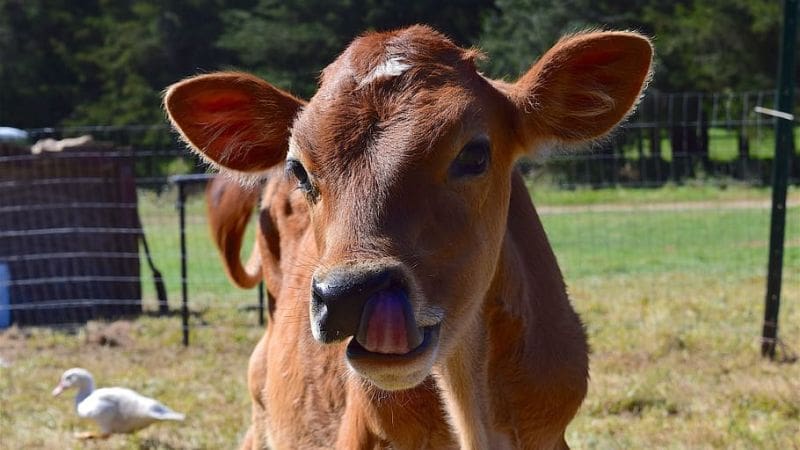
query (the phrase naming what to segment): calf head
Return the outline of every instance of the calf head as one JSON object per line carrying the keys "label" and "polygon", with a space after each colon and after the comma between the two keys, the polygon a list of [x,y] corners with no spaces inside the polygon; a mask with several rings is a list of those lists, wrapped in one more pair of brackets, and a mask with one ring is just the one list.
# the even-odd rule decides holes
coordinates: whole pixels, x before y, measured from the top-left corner
{"label": "calf head", "polygon": [[394,32],[369,34],[356,39],[322,74],[319,90],[307,104],[255,77],[240,73],[214,73],[184,80],[168,88],[164,102],[171,120],[188,144],[210,162],[227,171],[254,174],[285,162],[285,168],[307,200],[315,248],[312,263],[308,300],[312,335],[322,344],[349,339],[345,356],[351,368],[381,388],[395,390],[417,386],[479,319],[484,298],[494,279],[506,228],[512,168],[518,158],[547,144],[569,146],[603,137],[632,110],[649,75],[652,50],[648,39],[630,32],[593,32],[574,35],[563,39],[514,84],[487,79],[476,70],[477,51],[461,49],[430,28],[417,26]]}

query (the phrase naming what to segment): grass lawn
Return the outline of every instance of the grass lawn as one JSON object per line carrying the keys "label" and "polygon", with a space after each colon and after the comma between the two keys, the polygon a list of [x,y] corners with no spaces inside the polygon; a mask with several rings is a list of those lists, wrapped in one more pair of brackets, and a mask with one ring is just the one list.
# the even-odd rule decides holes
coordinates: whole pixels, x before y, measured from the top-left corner
{"label": "grass lawn", "polygon": [[[654,204],[672,204],[684,202],[714,202],[712,203],[751,201],[769,202],[771,198],[771,191],[767,188],[756,188],[740,184],[733,184],[722,187],[704,183],[677,185],[668,184],[656,189],[644,189],[614,188],[596,189],[584,187],[573,189],[560,189],[530,181],[528,185],[535,203],[538,208],[551,206],[611,204],[639,205]],[[793,187],[788,198],[800,201],[800,191]]]}
{"label": "grass lawn", "polygon": [[[710,159],[717,162],[732,161],[739,158],[739,128],[709,127],[708,132],[708,151]],[[773,126],[769,125],[751,126],[745,128],[749,145],[749,154],[751,159],[771,159],[775,153],[775,131]],[[672,147],[670,139],[669,128],[661,129],[660,149],[662,157],[667,161],[672,161]],[[623,152],[627,158],[634,159],[638,158],[638,143],[633,144],[627,144],[623,146]],[[652,156],[651,142],[647,139],[642,139],[642,152],[648,156]],[[800,152],[800,134],[795,129],[795,146],[796,152]],[[650,130],[644,130],[644,134]]]}
{"label": "grass lawn", "polygon": [[[768,190],[747,188],[673,187],[649,190],[618,189],[562,191],[533,186],[533,194],[566,277],[575,306],[584,319],[592,347],[590,394],[568,431],[567,440],[573,448],[796,448],[800,439],[800,363],[770,363],[758,355],[763,310],[769,221]],[[144,317],[132,322],[96,323],[68,332],[43,329],[14,329],[0,334],[0,355],[10,366],[0,369],[0,448],[211,449],[235,447],[249,423],[249,398],[245,379],[247,359],[261,332],[254,312],[243,308],[255,304],[255,291],[239,291],[228,284],[206,231],[201,200],[195,197],[187,208],[192,346],[182,348],[180,319]],[[90,428],[74,416],[71,398],[52,399],[49,394],[64,369],[78,364],[94,372],[98,385],[124,385],[156,398],[187,415],[187,423],[155,425],[132,436],[115,436],[105,442],[83,443],[72,439],[73,432]],[[171,307],[180,306],[178,231],[173,194],[158,197],[143,193],[140,209],[156,263],[166,277]],[[780,335],[796,353],[800,348],[800,191],[792,189],[788,214]],[[149,274],[143,268],[146,307],[156,309]]]}

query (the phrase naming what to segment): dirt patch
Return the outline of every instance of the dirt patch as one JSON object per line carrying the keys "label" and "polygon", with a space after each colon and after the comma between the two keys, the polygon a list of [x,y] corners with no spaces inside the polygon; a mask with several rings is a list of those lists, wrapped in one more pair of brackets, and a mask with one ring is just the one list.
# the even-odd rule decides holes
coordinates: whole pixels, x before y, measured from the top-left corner
{"label": "dirt patch", "polygon": [[0,331],[0,367],[10,367],[20,354],[24,354],[25,350],[25,342],[31,334],[30,331],[20,328],[14,325],[4,331]]}
{"label": "dirt patch", "polygon": [[16,348],[24,345],[25,340],[29,338],[32,334],[31,330],[24,328],[20,328],[14,325],[4,331],[0,331],[0,349]]}
{"label": "dirt patch", "polygon": [[108,323],[102,322],[88,322],[86,329],[86,337],[87,343],[96,345],[114,347],[130,347],[135,342],[132,336],[134,333],[134,327],[132,322],[123,320]]}
{"label": "dirt patch", "polygon": [[[125,348],[129,348],[135,345],[136,326],[133,322],[125,320],[110,322],[88,322],[84,328],[73,328],[21,327],[14,325],[4,331],[0,331],[0,366],[9,366],[19,359],[24,358],[32,349],[41,350],[48,347],[59,346],[63,339],[75,339],[75,335],[85,334],[85,342],[89,345]],[[36,342],[35,346],[31,348],[31,342]]]}

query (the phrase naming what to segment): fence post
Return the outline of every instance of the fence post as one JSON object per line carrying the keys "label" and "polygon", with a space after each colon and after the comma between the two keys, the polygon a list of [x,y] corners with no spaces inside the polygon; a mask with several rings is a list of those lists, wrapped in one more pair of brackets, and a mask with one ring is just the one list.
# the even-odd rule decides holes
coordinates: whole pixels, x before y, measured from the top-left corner
{"label": "fence post", "polygon": [[[774,359],[778,327],[778,315],[780,303],[786,210],[786,198],[791,150],[793,146],[793,120],[778,118],[776,124],[775,156],[773,162],[772,208],[771,215],[770,240],[767,285],[761,352],[763,356]],[[777,111],[793,113],[794,59],[798,0],[784,0],[784,18],[778,79],[778,94]]]}
{"label": "fence post", "polygon": [[181,313],[182,319],[183,345],[188,347],[189,343],[188,303],[187,257],[185,235],[185,201],[186,197],[184,189],[184,183],[180,181],[177,182],[178,194],[178,199],[177,203],[179,214],[181,265],[181,279],[182,301]]}

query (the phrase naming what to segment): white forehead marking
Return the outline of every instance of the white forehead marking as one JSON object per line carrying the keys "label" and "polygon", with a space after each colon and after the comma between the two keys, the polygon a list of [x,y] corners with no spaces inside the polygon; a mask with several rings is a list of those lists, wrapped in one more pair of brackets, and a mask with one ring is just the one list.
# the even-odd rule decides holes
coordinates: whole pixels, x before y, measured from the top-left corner
{"label": "white forehead marking", "polygon": [[297,159],[297,155],[298,153],[297,148],[297,144],[296,144],[293,136],[290,136],[289,142],[288,145],[288,150],[287,154],[286,159]]}
{"label": "white forehead marking", "polygon": [[368,74],[363,78],[359,84],[360,88],[379,78],[388,78],[398,76],[402,74],[412,66],[402,57],[396,56],[397,57],[392,57],[376,67]]}

